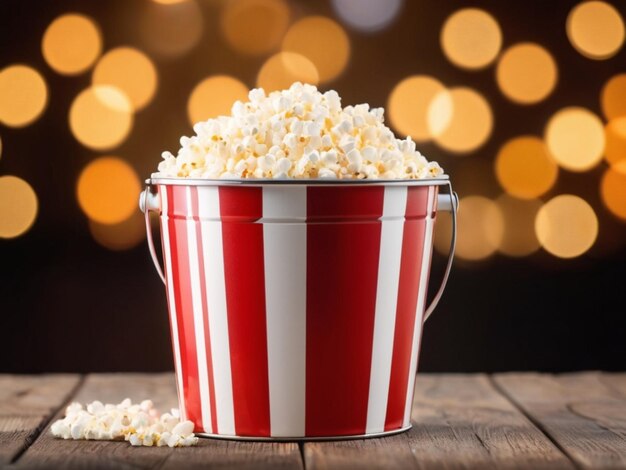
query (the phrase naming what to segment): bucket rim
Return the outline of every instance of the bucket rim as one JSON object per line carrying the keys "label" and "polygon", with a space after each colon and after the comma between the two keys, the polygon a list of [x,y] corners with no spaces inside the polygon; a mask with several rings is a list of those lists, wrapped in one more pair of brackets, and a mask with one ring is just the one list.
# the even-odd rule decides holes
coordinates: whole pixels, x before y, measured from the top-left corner
{"label": "bucket rim", "polygon": [[345,179],[339,180],[317,179],[219,179],[193,178],[152,177],[145,180],[146,185],[199,186],[237,186],[252,187],[275,186],[378,186],[435,186],[448,185],[450,180],[448,175],[443,175],[437,178],[419,179],[367,179],[361,180]]}

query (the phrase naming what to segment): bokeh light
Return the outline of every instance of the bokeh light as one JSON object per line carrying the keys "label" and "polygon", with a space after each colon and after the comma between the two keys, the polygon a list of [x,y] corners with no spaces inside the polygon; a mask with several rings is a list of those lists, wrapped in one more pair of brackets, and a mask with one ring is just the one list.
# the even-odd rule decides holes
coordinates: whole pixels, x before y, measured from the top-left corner
{"label": "bokeh light", "polygon": [[234,102],[238,100],[247,100],[248,90],[247,86],[235,78],[224,75],[217,75],[206,78],[196,85],[191,94],[188,101],[187,108],[189,121],[192,125],[198,122],[221,115],[228,115]]}
{"label": "bokeh light", "polygon": [[138,245],[145,239],[146,231],[144,215],[139,210],[135,210],[131,216],[120,223],[114,224],[105,224],[99,223],[93,220],[89,220],[89,230],[95,240],[101,245],[111,250],[116,251],[126,250],[134,247]]}
{"label": "bokeh light", "polygon": [[446,20],[441,32],[440,43],[446,57],[454,64],[460,67],[470,69],[479,69],[487,66],[494,61],[498,54],[502,45],[502,35],[499,25],[493,16],[484,10],[473,8],[465,8],[454,13]]}
{"label": "bokeh light", "polygon": [[[432,136],[427,122],[429,107],[436,94],[445,90],[444,85],[435,78],[425,75],[415,75],[407,78],[398,83],[390,94],[387,105],[387,112],[392,126],[400,133],[406,136],[410,136],[416,141],[421,142],[429,140]],[[446,116],[448,121],[451,117],[451,113],[447,111]],[[447,126],[448,122],[443,125],[435,126],[441,128]]]}
{"label": "bokeh light", "polygon": [[461,154],[471,152],[483,145],[490,136],[493,126],[493,117],[491,109],[485,98],[478,91],[464,87],[456,87],[439,92],[431,102],[429,107],[427,120],[430,131],[438,145],[448,151]]}
{"label": "bokeh light", "polygon": [[605,125],[605,149],[604,154],[606,161],[612,165],[617,165],[622,162],[626,162],[626,116],[612,120]]}
{"label": "bokeh light", "polygon": [[298,53],[308,58],[315,66],[318,72],[320,83],[329,81],[340,75],[347,66],[350,56],[350,42],[348,36],[341,26],[331,19],[320,16],[312,16],[300,20],[292,25],[287,32],[282,44],[283,51]]}
{"label": "bokeh light", "polygon": [[573,8],[567,18],[566,25],[567,35],[572,45],[579,53],[588,58],[599,60],[610,58],[616,54],[624,43],[625,31],[624,22],[618,11],[611,5],[602,1],[583,1]]}
{"label": "bokeh light", "polygon": [[[466,196],[460,200],[458,215],[458,227],[456,253],[458,257],[467,260],[480,260],[486,258],[495,253],[502,242],[504,234],[504,219],[498,205],[489,199],[481,196]],[[449,248],[451,228],[451,220],[449,216],[442,213],[437,215],[435,246],[439,252],[447,254]]]}
{"label": "bokeh light", "polygon": [[221,12],[220,25],[222,34],[230,46],[240,53],[252,55],[261,55],[271,52],[279,47],[289,25],[290,13],[289,7],[284,0],[231,0],[225,3]]}
{"label": "bokeh light", "polygon": [[537,213],[541,206],[541,201],[537,199],[528,199],[524,200],[513,197],[507,194],[503,194],[496,201],[504,220],[504,231],[502,240],[498,248],[499,252],[508,256],[515,257],[522,257],[530,255],[540,248],[540,244],[535,232],[534,224]]}
{"label": "bokeh light", "polygon": [[38,210],[38,202],[36,194],[31,186],[25,181],[19,177],[8,175],[0,176],[0,238],[12,238],[17,237],[29,230],[36,218]]}
{"label": "bokeh light", "polygon": [[186,1],[165,3],[144,2],[142,11],[138,18],[136,27],[143,45],[150,52],[166,59],[180,56],[190,51],[199,41],[202,36],[204,21],[200,7],[195,0],[184,0]]}
{"label": "bokeh light", "polygon": [[48,65],[58,73],[66,75],[75,75],[84,72],[91,67],[101,53],[102,47],[102,39],[99,27],[93,19],[81,14],[69,13],[56,18],[47,28],[42,39],[42,53]]}
{"label": "bokeh light", "polygon": [[94,70],[92,79],[93,85],[111,85],[121,90],[129,99],[135,111],[145,107],[152,99],[156,91],[158,81],[156,68],[150,59],[143,53],[135,48],[127,47],[119,47],[108,52],[99,60]]}
{"label": "bokeh light", "polygon": [[623,160],[622,162],[613,167],[606,170],[603,176],[601,184],[601,195],[603,202],[610,212],[621,219],[626,220],[626,160]]}
{"label": "bokeh light", "polygon": [[514,102],[521,104],[533,104],[543,100],[554,90],[558,79],[558,69],[555,61],[551,54],[542,46],[532,43],[520,43],[507,48],[499,59],[496,70],[496,78],[498,86],[504,95]]}
{"label": "bokeh light", "polygon": [[338,17],[346,24],[356,30],[363,32],[372,32],[382,30],[391,24],[397,17],[403,5],[403,0],[332,0],[332,5]]}
{"label": "bokeh light", "polygon": [[262,66],[258,74],[256,83],[258,87],[262,87],[267,92],[289,88],[292,83],[298,81],[314,85],[317,85],[319,81],[319,74],[314,64],[306,57],[300,54],[289,52],[280,52],[270,57]]}
{"label": "bokeh light", "polygon": [[597,165],[602,158],[605,145],[604,129],[600,118],[590,111],[581,107],[567,107],[554,114],[549,120],[545,130],[545,138],[549,151],[560,166],[571,171],[582,172],[590,169]]}
{"label": "bokeh light", "polygon": [[48,92],[46,83],[38,71],[26,65],[16,64],[0,70],[0,122],[11,127],[22,127],[28,125],[38,118],[45,109],[48,99]]}
{"label": "bokeh light", "polygon": [[129,218],[136,209],[140,190],[140,181],[134,169],[125,161],[117,157],[108,156],[98,158],[89,163],[82,171],[79,177],[77,185],[77,199],[82,210],[93,221],[104,224],[118,224]]}
{"label": "bokeh light", "polygon": [[626,117],[626,73],[613,76],[603,87],[601,93],[601,104],[603,113],[608,120],[614,119],[620,117]]}
{"label": "bokeh light", "polygon": [[558,174],[558,167],[555,161],[551,157],[543,140],[533,136],[522,136],[510,140],[501,147],[496,157],[495,170],[498,181],[504,190],[517,198],[530,199],[540,196],[550,190],[556,182]]}
{"label": "bokeh light", "polygon": [[538,239],[545,250],[560,258],[573,258],[585,253],[594,243],[598,234],[598,220],[592,207],[585,201],[578,196],[566,194],[555,197],[546,203],[539,209],[535,222],[535,228]]}
{"label": "bokeh light", "polygon": [[88,88],[80,93],[74,100],[70,108],[69,119],[70,129],[77,140],[87,147],[98,150],[105,150],[113,148],[125,140],[131,130],[133,122],[132,105],[124,93],[117,88],[109,85],[96,85]]}

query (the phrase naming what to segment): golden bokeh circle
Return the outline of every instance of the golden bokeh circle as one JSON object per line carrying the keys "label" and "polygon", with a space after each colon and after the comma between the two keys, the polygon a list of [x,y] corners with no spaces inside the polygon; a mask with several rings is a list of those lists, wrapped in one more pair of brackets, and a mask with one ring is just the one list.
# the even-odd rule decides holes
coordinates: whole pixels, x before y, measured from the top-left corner
{"label": "golden bokeh circle", "polygon": [[263,88],[267,93],[277,90],[287,89],[295,82],[301,82],[313,85],[317,85],[319,81],[319,77],[318,72],[314,64],[306,57],[300,54],[289,52],[280,52],[268,58],[259,71],[256,82],[257,86]]}
{"label": "golden bokeh circle", "polygon": [[585,201],[578,196],[566,194],[555,197],[547,202],[539,209],[535,222],[535,229],[538,239],[545,250],[560,258],[573,258],[579,256],[589,250],[596,240],[598,233],[598,219],[592,207]]}
{"label": "golden bokeh circle", "polygon": [[315,66],[318,72],[320,83],[332,80],[341,74],[347,66],[350,56],[350,43],[348,35],[339,24],[328,18],[320,16],[310,16],[302,19],[293,24],[287,32],[282,43],[282,50],[288,52],[294,52],[302,55],[309,59]]}
{"label": "golden bokeh circle", "polygon": [[81,14],[69,13],[56,18],[47,28],[42,39],[42,53],[49,66],[58,73],[65,75],[75,75],[84,72],[92,66],[102,51],[102,36],[99,28],[93,19]]}
{"label": "golden bokeh circle", "polygon": [[118,157],[108,156],[97,158],[91,162],[82,170],[78,180],[76,192],[79,205],[85,214],[93,221],[103,224],[118,224],[129,218],[136,209],[139,195],[141,188],[138,176],[134,169],[126,162]]}
{"label": "golden bokeh circle", "polygon": [[623,162],[626,162],[626,116],[609,121],[605,126],[605,147],[604,156],[607,162],[613,165],[617,165]]}
{"label": "golden bokeh circle", "polygon": [[442,148],[448,151],[459,154],[472,152],[485,143],[491,134],[493,127],[493,114],[487,101],[478,91],[465,87],[457,87],[448,89],[438,92],[429,105],[427,120],[430,132],[433,136],[434,141]]}
{"label": "golden bokeh circle", "polygon": [[70,108],[69,123],[72,133],[79,142],[87,147],[97,150],[105,150],[110,149],[122,143],[129,134],[133,123],[132,105],[124,93],[117,88],[109,85],[98,85],[87,88],[74,99]]}
{"label": "golden bokeh circle", "polygon": [[519,104],[533,104],[543,100],[553,92],[558,80],[558,68],[553,56],[542,46],[532,43],[520,43],[507,48],[498,61],[496,69],[496,81],[503,94],[510,100]]}
{"label": "golden bokeh circle", "polygon": [[625,28],[623,19],[617,9],[608,3],[601,1],[586,1],[580,3],[573,8],[566,19],[566,30],[568,38],[572,45],[579,53],[588,58],[599,60],[607,59],[615,55],[623,45],[625,36]]}
{"label": "golden bokeh circle", "polygon": [[622,220],[626,220],[626,159],[621,164],[606,170],[601,181],[601,196],[604,204],[609,210],[613,214]]}
{"label": "golden bokeh circle", "polygon": [[568,170],[578,172],[586,171],[597,165],[602,158],[605,146],[604,128],[601,119],[586,108],[578,107],[567,107],[554,114],[547,123],[545,131],[545,140],[550,153],[559,165]]}
{"label": "golden bokeh circle", "polygon": [[97,243],[111,250],[116,251],[131,249],[138,245],[145,239],[146,231],[144,215],[139,210],[135,210],[130,217],[117,224],[104,224],[89,220],[89,229],[92,236]]}
{"label": "golden bokeh circle", "polygon": [[135,111],[142,109],[152,100],[156,91],[158,80],[156,68],[150,58],[140,51],[131,47],[119,47],[107,52],[98,62],[93,71],[92,80],[93,85],[111,85],[123,91],[129,99]]}
{"label": "golden bokeh circle", "polygon": [[234,102],[238,100],[246,101],[249,90],[245,84],[233,77],[225,75],[214,75],[203,80],[195,86],[191,93],[188,101],[187,108],[189,122],[193,125],[198,122],[202,121],[222,115],[228,115]]}
{"label": "golden bokeh circle", "polygon": [[603,87],[601,93],[601,104],[603,113],[608,120],[614,119],[620,117],[626,117],[626,73],[613,76]]}
{"label": "golden bokeh circle", "polygon": [[496,201],[504,219],[504,231],[502,240],[498,248],[499,252],[511,257],[521,257],[530,255],[540,248],[540,244],[535,232],[534,224],[536,216],[542,204],[540,200],[536,199],[519,199],[503,193]]}
{"label": "golden bokeh circle", "polygon": [[220,25],[222,34],[230,46],[240,53],[251,55],[261,55],[271,52],[279,47],[289,25],[290,13],[289,7],[285,0],[231,0],[223,6],[220,18]]}
{"label": "golden bokeh circle", "polygon": [[21,235],[30,229],[36,218],[38,210],[38,200],[35,192],[31,186],[25,181],[19,177],[8,175],[0,176],[0,238],[14,238]]}
{"label": "golden bokeh circle", "polygon": [[543,140],[533,136],[522,136],[510,140],[501,147],[496,157],[495,166],[495,172],[499,183],[506,192],[518,198],[525,199],[531,199],[542,195],[553,187],[558,177],[558,167],[555,161],[551,157]]}
{"label": "golden bokeh circle", "polygon": [[447,18],[443,26],[440,37],[441,46],[447,58],[454,64],[460,67],[470,69],[482,69],[494,61],[498,54],[502,45],[502,34],[498,23],[494,17],[486,11],[476,8],[465,8],[455,12]]}
{"label": "golden bokeh circle", "polygon": [[43,112],[48,102],[48,90],[45,81],[39,72],[31,67],[17,63],[0,70],[0,123],[10,127],[23,127],[35,121]]}
{"label": "golden bokeh circle", "polygon": [[428,113],[430,104],[437,94],[445,90],[444,85],[435,78],[425,75],[414,75],[404,79],[395,86],[389,96],[387,107],[387,112],[392,126],[400,133],[406,136],[411,136],[415,141],[422,142],[432,138],[432,134],[428,124]]}

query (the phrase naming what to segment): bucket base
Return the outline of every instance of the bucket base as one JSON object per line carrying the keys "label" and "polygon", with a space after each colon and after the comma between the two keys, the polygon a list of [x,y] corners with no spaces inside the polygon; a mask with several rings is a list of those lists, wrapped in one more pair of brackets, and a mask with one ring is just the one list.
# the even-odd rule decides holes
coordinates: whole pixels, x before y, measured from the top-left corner
{"label": "bucket base", "polygon": [[225,440],[244,441],[259,441],[282,442],[292,442],[296,441],[300,442],[311,441],[329,441],[348,440],[374,438],[389,436],[405,432],[412,428],[412,424],[405,427],[388,431],[373,433],[354,435],[332,436],[297,437],[264,437],[242,436],[234,436],[204,433],[195,433],[196,436],[201,437]]}

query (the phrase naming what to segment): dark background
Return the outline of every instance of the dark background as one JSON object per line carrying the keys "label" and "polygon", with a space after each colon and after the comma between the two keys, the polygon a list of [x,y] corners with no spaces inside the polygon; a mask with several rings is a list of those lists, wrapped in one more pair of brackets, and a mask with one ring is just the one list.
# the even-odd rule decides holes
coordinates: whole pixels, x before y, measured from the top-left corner
{"label": "dark background", "polygon": [[[88,222],[78,206],[75,195],[76,180],[83,166],[99,154],[81,146],[68,131],[67,114],[73,97],[89,84],[90,73],[68,78],[53,72],[41,56],[41,37],[52,19],[65,12],[82,12],[94,18],[103,30],[104,50],[128,44],[141,48],[133,25],[143,9],[143,0],[70,1],[1,0],[0,4],[0,69],[12,63],[27,63],[43,73],[50,91],[48,107],[40,119],[25,129],[0,128],[3,147],[0,163],[0,175],[12,174],[28,180],[38,195],[40,207],[35,225],[22,237],[0,241],[0,372],[165,370],[173,368],[164,290],[150,260],[145,242],[127,251],[111,251],[97,244],[89,233]],[[475,169],[489,169],[499,146],[506,140],[520,134],[541,135],[546,121],[556,110],[569,105],[584,106],[600,115],[598,98],[601,87],[614,74],[626,71],[626,47],[608,61],[590,61],[576,52],[565,35],[565,18],[577,1],[456,1],[407,0],[400,15],[389,28],[371,35],[351,31],[352,56],[344,75],[320,88],[335,88],[345,104],[364,102],[383,107],[394,85],[409,74],[433,74],[448,86],[463,85],[477,89],[488,99],[495,116],[494,131],[486,144],[465,158],[457,158],[428,143],[418,146],[426,156],[438,160],[451,176],[461,196],[473,194],[494,198],[502,192],[492,172]],[[482,371],[527,370],[560,371],[583,369],[623,370],[626,365],[626,229],[601,204],[597,186],[605,163],[586,173],[560,172],[558,183],[543,199],[562,193],[578,194],[593,205],[600,222],[600,236],[590,251],[572,260],[558,259],[544,251],[517,260],[498,255],[479,262],[457,261],[445,297],[425,328],[420,364],[422,371]],[[154,101],[136,116],[133,134],[118,148],[106,153],[125,157],[143,179],[155,169],[163,150],[177,150],[179,137],[191,133],[185,110],[190,89],[204,77],[220,72],[235,76],[251,87],[264,58],[241,58],[221,41],[217,29],[219,2],[200,0],[205,26],[200,44],[184,57],[168,60],[155,59],[161,81]],[[463,71],[446,60],[439,45],[440,26],[452,12],[471,5],[489,10],[501,23],[505,46],[521,41],[535,41],[550,49],[559,64],[560,78],[555,92],[538,105],[523,107],[509,102],[496,88],[493,66],[481,71]],[[313,13],[335,18],[332,8],[324,2],[290,2],[295,19]],[[445,258],[435,254],[432,287],[438,283]],[[626,16],[624,2],[612,3]]]}

